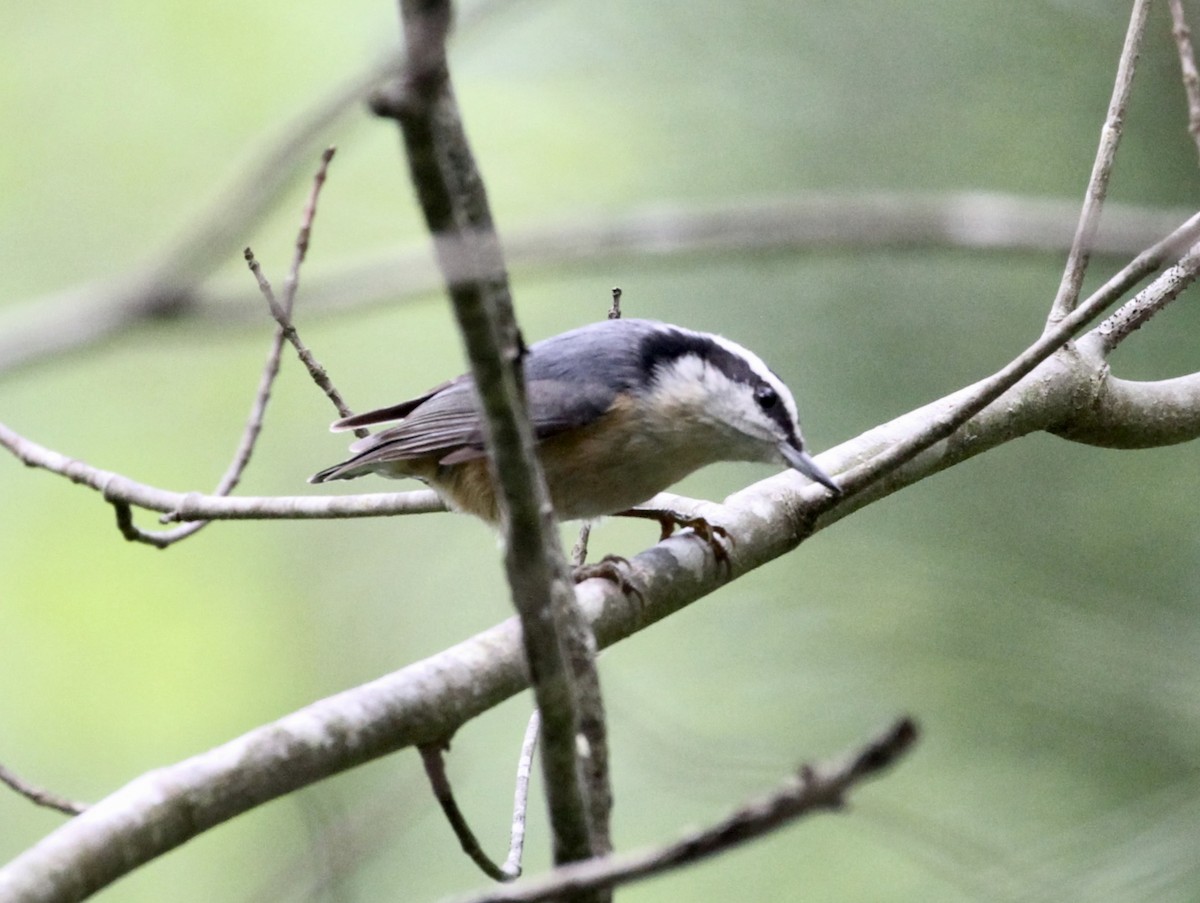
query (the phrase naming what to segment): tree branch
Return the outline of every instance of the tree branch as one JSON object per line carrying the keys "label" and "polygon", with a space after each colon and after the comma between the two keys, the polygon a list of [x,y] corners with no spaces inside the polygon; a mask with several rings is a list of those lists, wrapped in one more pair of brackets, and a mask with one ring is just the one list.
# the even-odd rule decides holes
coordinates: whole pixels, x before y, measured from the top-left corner
{"label": "tree branch", "polygon": [[529,781],[540,728],[540,715],[535,709],[528,723],[519,756],[515,785],[509,849],[505,862],[497,866],[485,853],[458,806],[445,767],[444,754],[449,748],[444,742],[423,745],[418,748],[434,793],[463,850],[488,877],[501,882],[512,881],[521,875],[527,812]]}
{"label": "tree branch", "polygon": [[26,465],[49,471],[100,492],[105,500],[164,513],[163,522],[204,520],[311,519],[388,516],[445,511],[445,506],[433,490],[332,496],[227,497],[169,491],[135,481],[117,473],[100,469],[29,440],[0,422],[0,444]]}
{"label": "tree branch", "polygon": [[1183,86],[1187,100],[1188,114],[1188,131],[1200,152],[1200,74],[1197,69],[1191,37],[1191,31],[1187,23],[1182,0],[1167,0],[1172,19],[1172,34],[1175,40],[1179,58]]}
{"label": "tree branch", "polygon": [[[30,903],[76,900],[212,826],[262,802],[406,746],[430,742],[454,733],[462,724],[527,686],[519,624],[511,619],[463,643],[381,679],[314,704],[197,757],[142,776],[65,825],[0,870],[0,891]],[[578,606],[593,626],[598,645],[603,649],[664,618],[742,574],[794,549],[811,531],[827,528],[854,510],[929,475],[1026,433],[1069,421],[1096,375],[1077,358],[1055,355],[953,436],[925,450],[899,469],[817,517],[815,506],[827,493],[790,472],[773,476],[701,511],[734,537],[728,569],[717,566],[707,546],[685,533],[666,540],[629,560],[629,573],[643,591],[638,599],[628,598],[604,580],[588,580],[577,587]],[[835,473],[919,433],[973,389],[968,388],[903,416],[819,456],[823,466]],[[1162,242],[1109,281],[1111,286],[1138,277],[1171,242]]]}
{"label": "tree branch", "polygon": [[1075,308],[1089,261],[1119,141],[1151,0],[1134,0],[1130,21],[1118,63],[1114,86],[1095,159],[1079,218],[1078,224],[1060,286],[1047,320],[1046,331],[1050,331]]}
{"label": "tree branch", "polygon": [[76,815],[86,810],[86,804],[68,799],[56,793],[34,785],[23,779],[0,763],[0,782],[15,792],[39,806],[55,810],[68,815]]}
{"label": "tree branch", "polygon": [[[400,6],[409,65],[401,93],[379,94],[374,101],[375,112],[394,118],[401,127],[412,179],[465,343],[479,397],[493,482],[497,485],[505,542],[505,562],[513,600],[522,624],[525,650],[542,725],[542,763],[557,863],[578,860],[607,851],[608,820],[607,757],[597,677],[593,660],[594,642],[575,606],[571,581],[559,543],[553,510],[534,448],[534,438],[525,407],[520,358],[525,351],[513,313],[503,256],[482,180],[463,128],[445,60],[445,40],[452,19],[449,0],[401,0]],[[580,730],[586,730],[588,755],[580,756]]]}

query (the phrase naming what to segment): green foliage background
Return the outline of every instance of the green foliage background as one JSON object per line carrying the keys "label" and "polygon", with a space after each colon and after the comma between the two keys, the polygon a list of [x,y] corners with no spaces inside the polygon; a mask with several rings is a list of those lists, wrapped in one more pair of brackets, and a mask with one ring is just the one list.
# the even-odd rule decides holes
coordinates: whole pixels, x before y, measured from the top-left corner
{"label": "green foliage background", "polygon": [[[859,795],[849,815],[817,819],[702,867],[620,892],[621,900],[1194,900],[1200,893],[1196,751],[1200,738],[1200,553],[1195,446],[1120,454],[1033,436],[860,511],[802,549],[603,655],[621,849],[662,841],[774,783],[799,761],[842,751],[903,710],[921,719],[927,737],[909,763]],[[789,196],[806,191],[981,190],[1070,199],[1082,196],[1129,11],[1115,0],[980,2],[514,3],[455,43],[457,89],[502,229],[669,203]],[[508,616],[494,537],[477,522],[445,515],[385,522],[221,524],[164,553],[123,542],[97,495],[0,458],[0,763],[67,795],[94,800],[145,770],[192,755],[318,698],[393,670]],[[0,305],[118,274],[155,254],[279,125],[395,41],[396,11],[389,3],[50,3],[0,7]],[[819,450],[991,372],[1036,336],[1059,279],[1059,255],[853,250],[614,259],[513,276],[524,332],[533,339],[603,316],[610,286],[623,286],[627,312],[725,333],[762,353],[797,391],[809,440]],[[428,900],[481,885],[427,795],[415,755],[400,754],[263,808],[191,843],[101,894],[106,901]],[[211,487],[238,437],[271,327],[265,315],[256,327],[162,322],[93,350],[0,376],[0,420],[40,443],[149,483],[181,490]],[[388,403],[459,371],[462,355],[441,297],[339,317],[306,317],[301,291],[300,328],[356,407]],[[328,138],[341,147],[322,205],[309,274],[352,256],[421,240],[394,132],[364,114]],[[1165,11],[1156,9],[1111,193],[1129,203],[1195,207],[1197,174]],[[325,403],[289,361],[244,493],[304,493],[304,477],[342,455]],[[503,848],[515,755],[530,703],[522,697],[477,721],[456,737],[450,764],[461,800],[491,850]],[[1122,349],[1114,363],[1125,376],[1159,378],[1195,370],[1200,313],[1185,300]],[[275,281],[283,279],[304,184],[275,216],[235,244],[252,243]],[[9,859],[62,821],[0,793],[0,861]],[[769,471],[729,465],[692,477],[681,490],[717,498]],[[594,550],[632,553],[654,539],[646,525],[609,524],[595,534]],[[546,866],[544,821],[533,818],[528,869]]]}

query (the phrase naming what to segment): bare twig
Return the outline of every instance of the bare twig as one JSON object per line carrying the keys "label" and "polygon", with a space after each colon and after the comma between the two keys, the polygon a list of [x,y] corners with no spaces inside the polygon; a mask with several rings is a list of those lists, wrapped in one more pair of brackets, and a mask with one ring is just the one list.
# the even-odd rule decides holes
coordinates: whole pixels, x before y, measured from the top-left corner
{"label": "bare twig", "polygon": [[1113,90],[1075,235],[1061,282],[1047,321],[1045,330],[1049,331],[1075,308],[1091,254],[1124,121],[1125,114],[1151,0],[1134,0],[1130,21],[1119,61]]}
{"label": "bare twig", "polygon": [[[244,249],[244,256],[274,319],[278,325],[276,341],[287,341],[293,346],[300,360],[315,383],[332,403],[340,416],[344,417],[352,413],[325,370],[301,339],[288,311],[275,295],[272,286],[265,276],[250,247]],[[370,432],[362,427],[354,431],[357,436],[365,436]]]}
{"label": "bare twig", "polygon": [[1197,272],[1197,247],[1193,247],[1180,261],[1160,275],[1151,285],[1122,306],[1098,325],[1092,332],[1098,340],[1098,349],[1105,358],[1123,341],[1171,303],[1195,280]]}
{"label": "bare twig", "polygon": [[1197,69],[1190,29],[1187,22],[1182,0],[1168,0],[1172,21],[1172,33],[1175,40],[1180,63],[1182,80],[1187,100],[1188,112],[1188,130],[1200,153],[1200,74]]}
{"label": "bare twig", "polygon": [[58,811],[68,815],[77,815],[87,809],[87,804],[70,800],[53,792],[36,786],[21,778],[5,766],[0,763],[0,781],[14,791],[37,805]]}
{"label": "bare twig", "polygon": [[540,716],[536,708],[531,715],[523,738],[516,773],[509,850],[505,863],[498,866],[485,854],[456,804],[445,768],[443,752],[449,747],[443,742],[420,745],[419,750],[433,790],[464,851],[489,877],[502,882],[514,880],[521,875],[528,806],[529,782],[540,729]]}
{"label": "bare twig", "polygon": [[622,294],[622,290],[619,286],[612,289],[612,302],[611,307],[607,315],[607,319],[620,319],[622,315],[620,305]]}
{"label": "bare twig", "polygon": [[507,871],[507,862],[502,866],[496,865],[483,850],[458,806],[446,771],[443,752],[448,748],[443,741],[420,745],[419,750],[432,790],[463,850],[468,856],[488,877],[500,882],[512,881],[520,875],[519,867],[514,871]]}
{"label": "bare twig", "polygon": [[577,568],[582,567],[586,562],[587,558],[589,541],[592,528],[592,521],[585,521],[581,524],[577,540],[571,549],[570,560],[572,565]]}
{"label": "bare twig", "polygon": [[522,862],[527,820],[529,788],[534,756],[536,751],[541,725],[540,712],[536,709],[531,713],[525,732],[519,758],[515,782],[513,815],[510,839],[510,851],[503,868],[508,872],[518,875],[522,872]]}
{"label": "bare twig", "polygon": [[[290,316],[298,284],[300,267],[307,252],[317,200],[334,152],[332,146],[323,153],[302,217],[296,243],[296,251],[288,280],[284,304],[278,306],[270,289],[247,248],[246,254],[280,324],[272,338],[248,418],[233,457],[213,492],[214,496],[227,496],[235,489],[248,466],[261,431],[274,382],[278,375],[284,338],[289,336]],[[210,521],[196,520],[167,531],[146,531],[136,527],[129,504],[114,500],[118,528],[126,539],[147,544],[162,549],[190,536],[207,526]],[[298,341],[294,329],[290,329],[290,337]]]}
{"label": "bare twig", "polygon": [[385,516],[446,511],[445,506],[432,490],[335,496],[223,497],[169,491],[134,481],[117,473],[100,469],[33,442],[0,423],[0,444],[26,465],[46,470],[98,491],[110,503],[119,503],[165,513],[164,522],[203,520],[310,519]]}
{"label": "bare twig", "polygon": [[[276,346],[284,339],[293,346],[311,378],[330,400],[341,417],[348,416],[351,412],[322,365],[315,358],[300,338],[292,318],[296,293],[298,289],[300,269],[306,257],[320,191],[326,179],[328,169],[336,149],[330,146],[323,153],[304,210],[295,246],[295,252],[286,282],[282,301],[278,300],[270,283],[250,248],[246,247],[243,255],[279,328],[275,339]],[[360,437],[367,435],[367,429],[359,428],[353,432]],[[274,369],[278,371],[278,360]]]}
{"label": "bare twig", "polygon": [[306,257],[311,238],[312,227],[321,190],[326,180],[329,166],[336,152],[335,146],[329,146],[322,152],[320,164],[313,180],[301,220],[301,224],[295,244],[295,250],[285,287],[282,308],[285,314],[290,317],[293,312],[295,297],[298,289],[300,269]]}
{"label": "bare twig", "polygon": [[562,866],[544,877],[462,898],[458,903],[538,903],[597,888],[611,888],[703,860],[788,825],[798,818],[821,811],[836,811],[844,807],[847,793],[863,781],[881,773],[907,753],[918,738],[917,726],[910,718],[902,718],[878,737],[840,762],[826,767],[803,766],[796,775],[766,797],[745,804],[713,826],[691,833],[663,847],[637,853],[614,855]]}

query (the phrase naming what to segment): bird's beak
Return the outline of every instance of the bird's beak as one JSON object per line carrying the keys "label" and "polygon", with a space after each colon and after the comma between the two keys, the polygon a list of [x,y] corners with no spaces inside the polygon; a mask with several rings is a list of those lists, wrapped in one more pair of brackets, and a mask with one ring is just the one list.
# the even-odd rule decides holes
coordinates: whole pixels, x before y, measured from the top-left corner
{"label": "bird's beak", "polygon": [[841,495],[842,491],[832,478],[821,469],[809,454],[785,441],[779,444],[778,449],[789,466],[831,490],[836,495]]}

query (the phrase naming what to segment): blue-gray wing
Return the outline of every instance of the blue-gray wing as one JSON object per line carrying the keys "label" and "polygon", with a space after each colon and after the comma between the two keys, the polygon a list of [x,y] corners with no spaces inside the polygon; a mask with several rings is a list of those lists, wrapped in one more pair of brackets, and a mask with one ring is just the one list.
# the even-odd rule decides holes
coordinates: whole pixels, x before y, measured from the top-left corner
{"label": "blue-gray wing", "polygon": [[[610,408],[616,398],[645,378],[640,339],[657,325],[638,320],[603,321],[532,345],[524,362],[530,418],[538,441],[594,422]],[[472,377],[464,374],[415,399],[343,419],[334,424],[334,429],[346,429],[404,418],[395,426],[352,443],[352,458],[311,478],[315,482],[368,472],[376,465],[435,456],[441,464],[455,464],[483,456],[484,443]]]}

